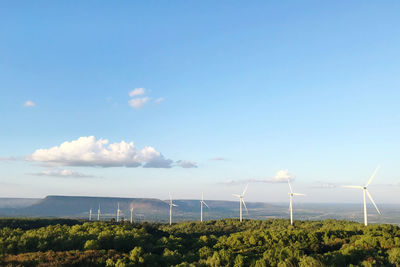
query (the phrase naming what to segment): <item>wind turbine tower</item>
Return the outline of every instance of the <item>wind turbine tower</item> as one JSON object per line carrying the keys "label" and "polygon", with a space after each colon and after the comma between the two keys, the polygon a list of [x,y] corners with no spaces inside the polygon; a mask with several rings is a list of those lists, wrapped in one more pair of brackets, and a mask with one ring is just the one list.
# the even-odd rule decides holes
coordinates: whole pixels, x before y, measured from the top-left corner
{"label": "wind turbine tower", "polygon": [[202,192],[202,197],[200,202],[201,204],[201,222],[203,222],[203,204],[208,208],[210,207],[205,203],[204,198],[204,196]]}
{"label": "wind turbine tower", "polygon": [[170,200],[169,203],[169,213],[170,217],[169,224],[172,225],[172,207],[177,207],[177,205],[175,204],[173,204],[171,194],[169,193]]}
{"label": "wind turbine tower", "polygon": [[100,221],[100,215],[101,211],[100,208],[100,203],[99,206],[97,213],[97,220]]}
{"label": "wind turbine tower", "polygon": [[90,209],[89,214],[89,221],[93,220],[92,219],[92,209]]}
{"label": "wind turbine tower", "polygon": [[291,186],[289,179],[288,178],[288,183],[290,191],[289,193],[290,199],[289,209],[290,213],[290,220],[292,226],[293,224],[293,196],[305,196],[305,194],[298,193],[294,193]]}
{"label": "wind turbine tower", "polygon": [[130,222],[132,225],[133,221],[133,207],[131,207],[130,210]]}
{"label": "wind turbine tower", "polygon": [[367,189],[367,188],[370,184],[378,171],[380,167],[381,166],[378,166],[371,176],[369,180],[365,185],[366,186],[342,186],[348,188],[352,188],[361,189],[363,192],[364,213],[364,223],[366,227],[368,224],[367,215],[366,198],[366,194],[370,200],[375,207],[378,213],[381,215],[381,214],[371,195]]}
{"label": "wind turbine tower", "polygon": [[120,216],[120,211],[121,213],[119,201],[118,203],[117,213],[117,217],[116,221],[119,222]]}
{"label": "wind turbine tower", "polygon": [[248,215],[248,211],[244,200],[244,196],[247,190],[248,186],[248,184],[247,184],[242,194],[234,194],[232,195],[239,198],[240,208],[240,222],[242,222],[242,203],[245,208]]}

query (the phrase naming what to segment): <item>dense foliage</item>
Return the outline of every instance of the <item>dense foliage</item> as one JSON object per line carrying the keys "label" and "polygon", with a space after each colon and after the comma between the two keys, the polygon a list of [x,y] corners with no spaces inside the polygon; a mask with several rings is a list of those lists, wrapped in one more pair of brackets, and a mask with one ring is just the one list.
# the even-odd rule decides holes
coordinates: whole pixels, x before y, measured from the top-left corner
{"label": "dense foliage", "polygon": [[[4,226],[0,231],[0,266],[153,266],[326,266],[400,266],[400,227],[392,225],[373,225],[366,227],[358,223],[333,220],[296,222],[294,226],[290,226],[288,220],[249,220],[241,223],[237,220],[228,219],[216,221],[179,223],[172,225],[154,224],[144,223],[140,224],[95,222],[72,225],[50,225],[36,229],[34,220],[31,221],[32,229],[14,229]],[[5,225],[4,220],[0,225]]]}

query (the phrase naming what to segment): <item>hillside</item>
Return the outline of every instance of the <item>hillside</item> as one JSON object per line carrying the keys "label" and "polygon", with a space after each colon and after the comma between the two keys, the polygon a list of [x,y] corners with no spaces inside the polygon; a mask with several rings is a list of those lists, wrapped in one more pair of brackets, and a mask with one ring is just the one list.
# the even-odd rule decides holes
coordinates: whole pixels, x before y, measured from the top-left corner
{"label": "hillside", "polygon": [[[89,222],[72,225],[52,224],[49,219],[46,227],[36,228],[37,224],[34,219],[28,221],[24,220],[19,224],[34,226],[25,230],[5,228],[0,228],[0,266],[7,266],[211,266],[250,266],[254,267],[271,266],[287,267],[324,266],[400,266],[400,227],[386,224],[364,226],[359,223],[333,220],[317,221],[297,221],[294,226],[290,226],[289,221],[280,219],[262,220],[246,220],[241,224],[236,218],[216,221],[179,223],[174,225],[141,223],[137,224],[123,223],[119,224],[106,222]],[[0,222],[4,226],[10,221]],[[19,222],[15,219],[13,225]]]}

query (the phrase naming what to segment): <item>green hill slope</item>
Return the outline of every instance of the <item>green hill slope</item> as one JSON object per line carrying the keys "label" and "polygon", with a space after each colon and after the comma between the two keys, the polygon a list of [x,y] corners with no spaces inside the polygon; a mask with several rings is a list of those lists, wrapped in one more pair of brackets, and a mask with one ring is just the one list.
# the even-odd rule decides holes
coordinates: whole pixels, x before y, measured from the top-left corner
{"label": "green hill slope", "polygon": [[[297,221],[294,226],[290,226],[289,221],[280,219],[268,220],[246,220],[241,224],[236,218],[216,221],[178,223],[171,226],[164,224],[131,224],[127,223],[117,224],[98,222],[69,225],[50,225],[46,227],[21,230],[4,227],[0,229],[0,266],[7,266],[258,266],[400,266],[400,227],[386,224],[372,225],[366,227],[359,223],[333,220],[317,221]],[[31,218],[32,226],[36,225]],[[0,223],[4,226],[7,222]]]}

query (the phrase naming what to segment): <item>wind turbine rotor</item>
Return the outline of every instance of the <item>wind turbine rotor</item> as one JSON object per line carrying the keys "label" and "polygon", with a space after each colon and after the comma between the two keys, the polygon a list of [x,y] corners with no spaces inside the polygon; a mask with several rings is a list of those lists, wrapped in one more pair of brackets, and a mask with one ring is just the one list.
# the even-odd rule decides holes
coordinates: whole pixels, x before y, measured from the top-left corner
{"label": "wind turbine rotor", "polygon": [[242,194],[242,196],[244,196],[247,190],[248,186],[248,184],[247,184]]}
{"label": "wind turbine rotor", "polygon": [[366,192],[369,198],[375,207],[378,213],[381,215],[381,214],[378,208],[373,199],[371,195],[367,189],[365,189]]}
{"label": "wind turbine rotor", "polygon": [[361,186],[349,185],[345,186],[343,186],[341,187],[348,188],[352,188],[361,189],[365,189]]}
{"label": "wind turbine rotor", "polygon": [[241,198],[241,202],[242,202],[245,209],[248,215],[248,210],[246,206],[245,202],[243,198]]}
{"label": "wind turbine rotor", "polygon": [[292,187],[291,186],[289,178],[288,180],[288,184],[290,189],[290,193],[293,193]]}
{"label": "wind turbine rotor", "polygon": [[375,170],[374,172],[371,176],[369,180],[366,184],[365,187],[369,187],[368,186],[372,181],[373,179],[376,175],[380,167],[379,165]]}

